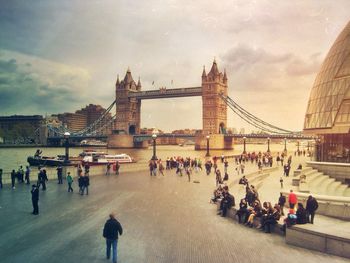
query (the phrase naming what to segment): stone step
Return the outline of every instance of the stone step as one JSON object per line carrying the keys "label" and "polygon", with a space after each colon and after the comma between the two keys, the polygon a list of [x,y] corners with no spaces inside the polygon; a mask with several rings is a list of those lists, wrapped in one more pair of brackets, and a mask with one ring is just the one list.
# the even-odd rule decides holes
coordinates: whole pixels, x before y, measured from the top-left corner
{"label": "stone step", "polygon": [[304,174],[310,171],[311,171],[315,170],[311,167],[306,167],[302,169],[302,173]]}
{"label": "stone step", "polygon": [[311,187],[318,184],[320,182],[326,178],[330,178],[327,176],[327,177],[322,173],[316,173],[311,176],[311,178],[307,177],[307,181],[310,187]]}
{"label": "stone step", "polygon": [[341,196],[345,196],[345,191],[347,190],[348,186],[344,184],[340,184],[335,190],[336,195],[339,196],[337,195]]}
{"label": "stone step", "polygon": [[308,172],[304,173],[306,176],[307,177],[320,172],[317,171],[319,170],[313,169],[310,171],[306,171]]}
{"label": "stone step", "polygon": [[327,188],[325,194],[328,195],[335,196],[339,196],[343,193],[340,193],[336,190],[341,186],[341,182],[337,181],[333,181],[335,182],[330,183]]}
{"label": "stone step", "polygon": [[344,196],[346,197],[350,197],[350,187],[348,187],[344,192]]}
{"label": "stone step", "polygon": [[330,176],[323,176],[313,182],[310,187],[311,192],[314,193],[325,194],[328,186],[329,185],[336,180],[333,179],[333,180],[328,177]]}

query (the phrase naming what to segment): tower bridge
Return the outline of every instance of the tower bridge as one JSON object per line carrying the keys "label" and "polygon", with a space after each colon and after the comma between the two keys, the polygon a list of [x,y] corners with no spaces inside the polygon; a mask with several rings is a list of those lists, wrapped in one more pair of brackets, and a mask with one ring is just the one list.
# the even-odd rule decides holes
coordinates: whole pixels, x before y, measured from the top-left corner
{"label": "tower bridge", "polygon": [[209,133],[211,137],[211,148],[216,149],[233,149],[233,138],[223,136],[226,132],[227,122],[227,104],[220,96],[222,95],[227,96],[228,85],[226,72],[220,72],[217,65],[215,59],[208,74],[204,68],[201,76],[202,84],[198,87],[182,88],[170,89],[162,88],[158,90],[145,91],[141,91],[142,86],[140,78],[136,84],[132,76],[129,68],[123,80],[119,80],[119,75],[116,82],[116,118],[115,125],[116,129],[115,134],[109,136],[108,143],[109,147],[144,147],[143,142],[133,140],[133,135],[140,134],[141,112],[141,101],[144,99],[151,99],[172,98],[198,96],[202,96],[202,134],[196,135],[195,144],[196,149],[206,149],[206,137]]}
{"label": "tower bridge", "polygon": [[[159,137],[166,138],[184,138],[195,139],[195,149],[205,149],[207,145],[207,136],[210,135],[210,148],[215,149],[232,149],[234,140],[243,137],[249,138],[292,139],[311,139],[311,137],[304,136],[299,132],[294,132],[274,126],[259,118],[247,111],[228,96],[228,84],[226,72],[220,72],[215,59],[208,74],[204,67],[201,78],[201,86],[168,89],[164,88],[142,91],[142,87],[140,78],[136,84],[128,68],[124,79],[120,80],[118,75],[115,87],[115,99],[102,115],[92,124],[81,131],[71,132],[71,136],[76,139],[83,138],[94,138],[102,135],[100,131],[104,126],[114,124],[114,129],[112,134],[108,136],[107,142],[109,147],[114,148],[128,148],[147,147],[152,135],[140,135],[141,115],[141,100],[152,99],[173,98],[201,96],[202,100],[202,128],[201,132],[194,135],[164,134],[159,134]],[[264,132],[260,134],[227,134],[227,108],[251,125]],[[63,138],[63,134],[67,131],[65,127],[51,127],[49,124],[48,129],[51,135],[51,140],[58,140]],[[115,113],[111,119],[104,118],[113,110],[115,105]]]}

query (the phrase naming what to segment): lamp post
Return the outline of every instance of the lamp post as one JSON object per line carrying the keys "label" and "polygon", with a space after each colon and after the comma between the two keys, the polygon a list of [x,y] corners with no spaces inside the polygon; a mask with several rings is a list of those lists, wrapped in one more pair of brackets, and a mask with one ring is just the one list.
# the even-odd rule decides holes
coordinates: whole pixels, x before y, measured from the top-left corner
{"label": "lamp post", "polygon": [[267,141],[268,146],[267,151],[269,154],[270,150],[270,139],[268,136]]}
{"label": "lamp post", "polygon": [[70,134],[69,132],[65,132],[64,134],[65,142],[65,162],[68,162],[69,160],[69,140]]}
{"label": "lamp post", "polygon": [[284,152],[287,152],[287,138],[284,138]]}
{"label": "lamp post", "polygon": [[307,151],[309,154],[309,150],[310,146],[309,143],[309,139],[307,142]]}
{"label": "lamp post", "polygon": [[208,135],[206,136],[207,144],[206,151],[207,151],[205,156],[208,157],[210,157],[209,148],[209,142],[210,136]]}
{"label": "lamp post", "polygon": [[246,154],[246,137],[243,137],[243,143],[244,149],[243,150],[243,154]]}
{"label": "lamp post", "polygon": [[153,143],[153,153],[152,160],[157,160],[156,151],[156,140],[157,136],[154,132],[152,135]]}

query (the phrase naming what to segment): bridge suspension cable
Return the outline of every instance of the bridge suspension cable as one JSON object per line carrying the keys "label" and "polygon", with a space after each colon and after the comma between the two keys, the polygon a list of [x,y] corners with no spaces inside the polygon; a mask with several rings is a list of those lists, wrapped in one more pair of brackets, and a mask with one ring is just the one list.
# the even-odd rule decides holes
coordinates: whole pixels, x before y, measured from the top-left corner
{"label": "bridge suspension cable", "polygon": [[247,111],[238,104],[228,96],[224,95],[225,94],[220,94],[220,96],[233,112],[235,113],[242,119],[251,125],[266,132],[274,134],[300,134],[300,132],[295,132],[281,128],[266,122]]}
{"label": "bridge suspension cable", "polygon": [[73,134],[77,136],[89,134],[89,131],[91,134],[94,130],[98,129],[98,127],[96,128],[97,125],[100,124],[111,110],[115,104],[116,103],[115,99],[110,106],[103,112],[99,118],[90,125],[84,129],[74,133]]}

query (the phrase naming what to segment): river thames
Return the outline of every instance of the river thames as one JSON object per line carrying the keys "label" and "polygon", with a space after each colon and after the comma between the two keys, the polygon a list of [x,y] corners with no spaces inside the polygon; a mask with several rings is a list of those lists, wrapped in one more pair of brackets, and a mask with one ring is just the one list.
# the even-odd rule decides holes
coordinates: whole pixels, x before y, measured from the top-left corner
{"label": "river thames", "polygon": [[[0,148],[0,166],[4,171],[5,174],[10,172],[13,169],[17,170],[20,165],[24,166],[28,165],[26,157],[34,155],[37,148],[32,148]],[[94,149],[112,154],[126,153],[136,160],[137,164],[146,164],[152,156],[153,152],[152,145],[148,148],[144,149],[117,149],[97,148],[91,147],[81,148],[77,147],[68,149],[70,156],[77,156],[85,149]],[[184,147],[167,145],[157,146],[157,157],[164,160],[168,157],[176,156],[189,157],[195,157],[204,158],[207,151],[195,151],[193,145],[185,146]],[[233,155],[240,154],[243,150],[243,145],[237,143],[234,150],[225,151],[219,150],[218,151],[210,150],[210,156]],[[63,148],[41,147],[43,157],[44,156],[51,156],[64,155],[65,149]],[[266,152],[267,148],[267,144],[247,144],[246,147],[247,152],[258,151]],[[284,148],[284,144],[270,144],[270,148],[272,152],[281,152]],[[296,145],[292,142],[287,144],[287,149],[290,151],[296,151]],[[299,147],[302,151],[305,148]]]}

